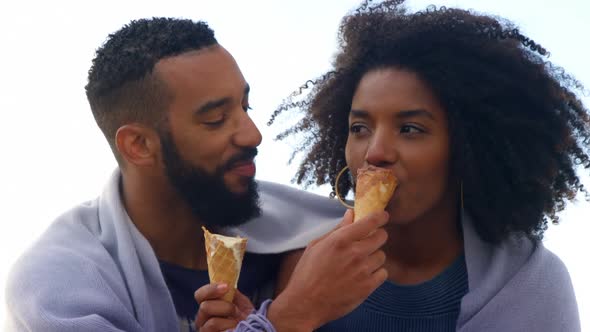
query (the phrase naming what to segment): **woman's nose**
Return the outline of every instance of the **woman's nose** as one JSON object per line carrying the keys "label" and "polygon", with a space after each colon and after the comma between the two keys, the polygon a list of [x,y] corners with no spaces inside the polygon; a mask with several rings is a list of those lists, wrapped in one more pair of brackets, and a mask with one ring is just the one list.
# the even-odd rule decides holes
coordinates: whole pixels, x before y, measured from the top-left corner
{"label": "woman's nose", "polygon": [[395,163],[398,158],[398,154],[396,150],[395,143],[395,138],[391,135],[381,132],[377,132],[371,139],[366,153],[365,160],[367,164],[372,165],[379,167],[386,167],[391,165]]}

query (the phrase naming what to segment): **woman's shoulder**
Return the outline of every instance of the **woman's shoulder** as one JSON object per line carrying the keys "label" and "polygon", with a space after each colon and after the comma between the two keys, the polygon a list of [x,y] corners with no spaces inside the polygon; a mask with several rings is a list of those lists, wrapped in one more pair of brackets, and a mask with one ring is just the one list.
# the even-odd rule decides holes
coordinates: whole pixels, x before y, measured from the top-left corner
{"label": "woman's shoulder", "polygon": [[573,296],[573,288],[571,278],[567,267],[560,257],[544,246],[542,242],[537,243],[529,260],[529,273],[539,275],[538,280],[543,280],[547,290],[551,290],[552,289],[561,291],[570,290]]}
{"label": "woman's shoulder", "polygon": [[473,245],[466,252],[468,271],[469,293],[462,299],[462,310],[459,320],[460,331],[476,331],[494,321],[499,330],[514,331],[528,329],[538,331],[580,331],[578,308],[573,286],[567,267],[559,257],[544,246],[542,242],[536,242],[525,237],[511,238],[498,245],[481,244],[481,246]]}
{"label": "woman's shoulder", "polygon": [[542,243],[538,241],[535,245],[530,257],[508,284],[504,290],[513,300],[527,308],[526,312],[539,326],[554,327],[546,331],[580,331],[579,315],[577,302],[572,281],[566,265],[557,255],[545,247]]}
{"label": "woman's shoulder", "polygon": [[565,264],[557,255],[545,247],[542,241],[534,239],[522,234],[512,234],[499,243],[490,243],[483,240],[477,233],[470,218],[466,216],[463,225],[466,262],[470,276],[470,283],[476,283],[480,281],[492,279],[501,284],[506,284],[512,279],[522,274],[534,279],[541,277],[539,282],[561,281],[572,284]]}

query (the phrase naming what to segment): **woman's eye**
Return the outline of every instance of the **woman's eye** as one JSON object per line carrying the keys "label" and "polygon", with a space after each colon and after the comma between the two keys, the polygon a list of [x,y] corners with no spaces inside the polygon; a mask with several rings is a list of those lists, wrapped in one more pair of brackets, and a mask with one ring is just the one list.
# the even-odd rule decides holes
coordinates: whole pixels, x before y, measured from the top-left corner
{"label": "woman's eye", "polygon": [[356,124],[356,125],[354,124],[350,126],[350,132],[353,133],[357,134],[363,132],[367,130],[365,126]]}
{"label": "woman's eye", "polygon": [[252,110],[252,107],[249,105],[246,105],[242,106],[244,111],[247,112],[250,110]]}
{"label": "woman's eye", "polygon": [[405,125],[400,128],[400,133],[405,134],[412,134],[423,133],[424,131],[424,130],[414,125]]}

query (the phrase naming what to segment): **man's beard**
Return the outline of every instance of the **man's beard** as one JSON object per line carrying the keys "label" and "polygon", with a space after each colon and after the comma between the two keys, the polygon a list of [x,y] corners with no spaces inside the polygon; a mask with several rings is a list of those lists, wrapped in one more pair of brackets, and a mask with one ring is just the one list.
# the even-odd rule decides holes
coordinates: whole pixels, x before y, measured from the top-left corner
{"label": "man's beard", "polygon": [[233,157],[211,174],[197,167],[182,159],[175,145],[169,132],[160,133],[161,144],[163,155],[163,160],[166,174],[171,184],[190,207],[193,213],[204,225],[214,227],[223,227],[240,225],[261,214],[257,184],[252,177],[248,179],[246,193],[233,193],[225,184],[223,175],[238,162],[253,159],[257,152],[256,148],[248,149]]}

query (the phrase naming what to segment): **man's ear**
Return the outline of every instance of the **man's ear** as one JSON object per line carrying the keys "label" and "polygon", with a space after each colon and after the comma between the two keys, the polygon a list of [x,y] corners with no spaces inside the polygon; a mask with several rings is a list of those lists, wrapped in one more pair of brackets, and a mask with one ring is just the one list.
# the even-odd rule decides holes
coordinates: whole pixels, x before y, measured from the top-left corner
{"label": "man's ear", "polygon": [[151,166],[156,164],[159,151],[160,143],[157,133],[152,129],[139,124],[129,124],[121,127],[117,130],[115,140],[118,151],[122,158],[128,163],[138,166]]}

